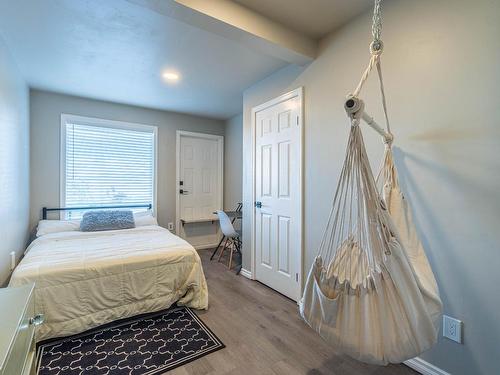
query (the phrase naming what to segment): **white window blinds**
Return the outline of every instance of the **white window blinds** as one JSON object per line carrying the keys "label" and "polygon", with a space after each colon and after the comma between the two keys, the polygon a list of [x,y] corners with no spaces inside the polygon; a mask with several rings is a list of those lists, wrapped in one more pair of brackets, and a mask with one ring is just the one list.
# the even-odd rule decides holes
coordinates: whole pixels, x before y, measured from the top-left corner
{"label": "white window blinds", "polygon": [[[154,204],[155,172],[155,128],[144,126],[144,130],[132,128],[125,126],[121,128],[116,126],[90,125],[86,123],[79,123],[68,119],[65,124],[64,183],[64,207],[70,207],[140,205]],[[81,211],[68,212],[68,217],[75,217],[81,215]]]}

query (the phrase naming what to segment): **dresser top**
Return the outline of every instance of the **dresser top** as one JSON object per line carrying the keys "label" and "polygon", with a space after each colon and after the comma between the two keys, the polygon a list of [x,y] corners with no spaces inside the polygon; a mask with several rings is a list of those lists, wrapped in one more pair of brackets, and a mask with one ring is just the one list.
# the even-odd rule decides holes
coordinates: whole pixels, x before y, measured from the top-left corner
{"label": "dresser top", "polygon": [[22,286],[18,287],[0,288],[0,370],[3,368],[11,346],[18,330],[27,307],[34,285],[32,284]]}

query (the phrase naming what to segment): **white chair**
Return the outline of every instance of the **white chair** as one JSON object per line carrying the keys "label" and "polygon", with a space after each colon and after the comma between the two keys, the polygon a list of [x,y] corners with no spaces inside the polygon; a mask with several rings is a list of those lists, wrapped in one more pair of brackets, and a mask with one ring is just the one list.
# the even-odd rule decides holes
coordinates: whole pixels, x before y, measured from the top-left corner
{"label": "white chair", "polygon": [[230,250],[230,256],[228,266],[230,270],[232,267],[232,260],[234,252],[241,254],[241,234],[235,230],[231,221],[227,214],[223,211],[219,210],[216,213],[219,219],[220,228],[226,239],[219,255],[218,261],[220,261],[226,248],[229,244]]}

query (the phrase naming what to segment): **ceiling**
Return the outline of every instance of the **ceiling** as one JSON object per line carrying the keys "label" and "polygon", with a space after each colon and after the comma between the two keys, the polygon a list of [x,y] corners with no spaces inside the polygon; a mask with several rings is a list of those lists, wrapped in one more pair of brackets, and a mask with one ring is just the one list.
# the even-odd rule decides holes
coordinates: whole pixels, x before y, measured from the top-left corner
{"label": "ceiling", "polygon": [[318,39],[348,22],[350,20],[373,6],[373,0],[232,0],[291,29],[313,38]]}
{"label": "ceiling", "polygon": [[[30,87],[86,97],[153,108],[190,113],[217,118],[227,118],[242,111],[242,91],[252,84],[286,65],[284,61],[263,54],[230,40],[160,14],[150,9],[121,0],[0,0],[0,33]],[[162,69],[178,70],[182,78],[177,84],[166,84],[161,77]]]}
{"label": "ceiling", "polygon": [[[242,112],[242,91],[288,64],[284,59],[222,35],[214,33],[158,11],[160,5],[173,4],[172,0],[15,0],[0,0],[0,36],[5,42],[29,85],[33,88],[121,103],[181,112],[216,118],[227,118]],[[240,4],[301,33],[318,37],[355,15],[371,1],[353,0],[235,0]],[[165,69],[177,71],[182,78],[176,84],[166,83],[160,76]],[[140,4],[152,4],[157,6],[145,6]]]}

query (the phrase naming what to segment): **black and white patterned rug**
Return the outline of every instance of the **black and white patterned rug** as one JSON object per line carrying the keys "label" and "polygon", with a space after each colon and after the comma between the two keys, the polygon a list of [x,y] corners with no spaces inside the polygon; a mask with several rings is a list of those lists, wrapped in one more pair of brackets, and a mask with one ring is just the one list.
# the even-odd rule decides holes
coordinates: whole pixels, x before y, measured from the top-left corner
{"label": "black and white patterned rug", "polygon": [[38,347],[38,375],[72,375],[76,374],[107,375],[147,375],[160,374],[218,350],[225,346],[189,308],[180,307],[113,323],[77,335],[40,343]]}

